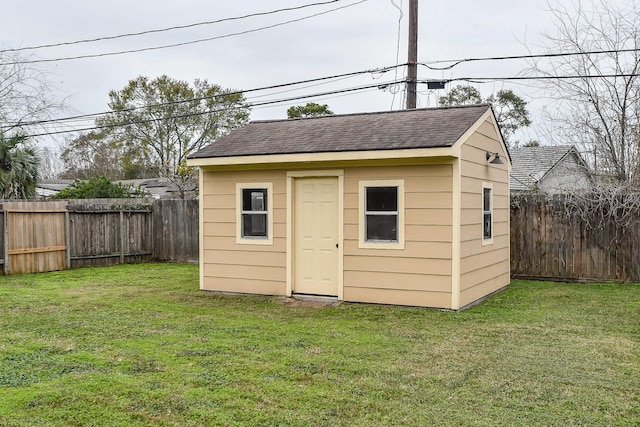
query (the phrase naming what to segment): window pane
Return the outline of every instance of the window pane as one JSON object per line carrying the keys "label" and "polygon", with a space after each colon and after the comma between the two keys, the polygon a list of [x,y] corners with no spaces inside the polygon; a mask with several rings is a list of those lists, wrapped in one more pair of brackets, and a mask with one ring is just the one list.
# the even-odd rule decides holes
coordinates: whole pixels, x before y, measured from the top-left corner
{"label": "window pane", "polygon": [[398,211],[398,199],[397,195],[398,191],[398,187],[366,187],[366,211]]}
{"label": "window pane", "polygon": [[366,226],[365,239],[369,241],[397,241],[397,215],[366,215]]}
{"label": "window pane", "polygon": [[242,237],[267,237],[267,214],[242,214]]}
{"label": "window pane", "polygon": [[243,202],[242,211],[267,211],[267,189],[243,189]]}
{"label": "window pane", "polygon": [[484,188],[483,191],[483,209],[486,213],[487,212],[491,210],[491,189],[489,188]]}
{"label": "window pane", "polygon": [[483,224],[483,238],[488,239],[492,238],[492,222],[491,213],[484,213]]}

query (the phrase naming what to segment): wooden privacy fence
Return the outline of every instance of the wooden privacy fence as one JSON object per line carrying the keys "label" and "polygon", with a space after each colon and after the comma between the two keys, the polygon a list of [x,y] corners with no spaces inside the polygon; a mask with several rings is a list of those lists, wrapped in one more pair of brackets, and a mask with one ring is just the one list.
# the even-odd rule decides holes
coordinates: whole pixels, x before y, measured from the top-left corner
{"label": "wooden privacy fence", "polygon": [[623,225],[614,221],[601,220],[603,212],[594,211],[590,213],[591,218],[585,216],[585,212],[579,213],[572,209],[565,196],[557,194],[551,198],[535,194],[511,195],[511,268],[513,277],[578,281],[640,281],[640,212],[634,212],[630,221]]}
{"label": "wooden privacy fence", "polygon": [[198,200],[97,199],[92,200],[61,202],[3,202],[0,212],[2,216],[0,235],[4,256],[1,261],[4,273],[9,274],[52,271],[85,266],[103,266],[115,264],[159,260],[164,261],[193,262],[198,260]]}
{"label": "wooden privacy fence", "polygon": [[152,242],[153,232],[151,218],[151,206],[147,204],[134,205],[110,204],[93,203],[86,203],[69,205],[69,255],[71,268],[86,266],[101,266],[119,263],[129,263],[147,261],[153,259]]}
{"label": "wooden privacy fence", "polygon": [[64,202],[11,202],[3,204],[3,210],[4,269],[4,273],[21,273],[60,270],[68,267],[68,258],[66,229],[67,213]]}
{"label": "wooden privacy fence", "polygon": [[[179,200],[125,199],[107,200],[99,199],[86,201],[52,202],[2,202],[0,212],[0,248],[4,248],[0,263],[5,274],[48,271],[85,266],[103,266],[115,264],[148,261],[197,262],[199,251],[198,238],[198,200]],[[640,212],[634,214],[635,219],[623,227],[618,223],[586,218],[567,209],[566,199],[560,195],[549,198],[542,195],[526,194],[511,196],[511,268],[513,277],[563,280],[640,281]]]}

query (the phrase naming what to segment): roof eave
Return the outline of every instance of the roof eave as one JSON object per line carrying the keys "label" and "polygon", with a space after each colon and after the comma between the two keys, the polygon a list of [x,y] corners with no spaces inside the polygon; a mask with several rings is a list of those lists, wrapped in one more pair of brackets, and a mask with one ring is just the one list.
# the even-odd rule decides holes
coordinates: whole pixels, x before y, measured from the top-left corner
{"label": "roof eave", "polygon": [[433,147],[431,148],[424,148],[389,150],[352,151],[336,152],[304,153],[265,155],[240,156],[222,157],[192,158],[187,160],[188,166],[209,167],[223,166],[258,165],[266,165],[300,163],[309,163],[345,161],[387,160],[417,158],[450,157],[458,157],[456,150],[451,147]]}

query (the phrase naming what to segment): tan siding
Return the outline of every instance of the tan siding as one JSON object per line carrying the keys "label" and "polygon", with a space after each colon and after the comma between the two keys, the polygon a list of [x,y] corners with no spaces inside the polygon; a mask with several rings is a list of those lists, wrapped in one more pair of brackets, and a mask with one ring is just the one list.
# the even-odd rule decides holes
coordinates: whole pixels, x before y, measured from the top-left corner
{"label": "tan siding", "polygon": [[422,242],[428,245],[434,242],[446,242],[451,243],[452,237],[452,227],[448,225],[415,224],[405,225],[406,237],[405,237],[408,242],[416,241],[417,242]]}
{"label": "tan siding", "polygon": [[419,274],[411,274],[391,272],[378,272],[346,271],[344,276],[345,282],[350,287],[355,288],[359,287],[366,288],[386,289],[395,290],[409,290],[416,291],[425,290],[428,286],[428,290],[434,292],[445,292],[450,293],[451,289],[451,279],[450,275],[437,276],[433,275],[427,276]]}
{"label": "tan siding", "polygon": [[256,246],[247,246],[241,250],[205,250],[205,256],[211,260],[215,260],[215,264],[232,265],[261,266],[269,267],[276,266],[281,266],[285,265],[286,259],[286,254],[278,252],[257,251],[251,250]]}
{"label": "tan siding", "polygon": [[[411,252],[410,248],[413,243],[421,243],[422,250],[426,251],[433,247],[439,247],[436,243],[451,243],[452,235],[452,230],[451,226],[423,225],[405,225],[405,248],[407,249],[409,256],[417,256]],[[357,250],[358,236],[358,224],[345,224],[344,231],[344,235],[345,241],[354,242],[354,250]],[[450,251],[443,255],[450,257]]]}
{"label": "tan siding", "polygon": [[[506,226],[502,233],[495,233],[494,236],[493,244],[484,246],[482,246],[482,239],[470,238],[467,240],[461,242],[461,258],[464,259],[474,255],[493,251],[497,249],[504,249],[508,247],[510,243],[509,239],[508,230]],[[474,236],[481,235],[482,231],[481,226],[474,226],[475,231],[473,234]],[[465,230],[469,228],[471,226],[466,226]]]}
{"label": "tan siding", "polygon": [[235,237],[235,223],[208,222],[204,224],[203,229],[201,234],[204,236],[229,237]]}
{"label": "tan siding", "polygon": [[463,260],[464,270],[461,271],[461,274],[471,273],[505,261],[505,256],[509,256],[508,250],[510,249],[504,247],[500,247],[490,251],[480,252],[476,251],[475,254],[466,256],[462,258]]}
{"label": "tan siding", "polygon": [[[479,205],[473,207],[467,208],[463,208],[461,212],[461,225],[478,224],[482,224],[482,211],[480,210],[481,206]],[[494,224],[503,223],[507,223],[509,220],[509,211],[505,209],[495,209],[494,207],[493,214]]]}
{"label": "tan siding", "polygon": [[507,273],[508,261],[503,261],[498,263],[488,265],[485,267],[461,275],[461,289],[464,290],[472,288],[478,284],[490,281],[498,277],[502,274]]}
{"label": "tan siding", "polygon": [[[451,241],[443,242],[407,241],[403,252],[403,256],[408,258],[425,259],[445,259],[450,260],[451,248]],[[360,254],[357,256],[386,257],[398,257],[397,251],[370,249],[362,249],[358,248],[358,243],[357,238],[353,240],[346,240],[344,244],[344,250],[345,254]]]}
{"label": "tan siding", "polygon": [[232,237],[204,236],[203,246],[205,250],[234,250],[245,251],[245,250],[265,252],[280,252],[285,253],[286,249],[286,239],[282,238],[274,238],[274,245],[262,245],[240,244],[236,243],[235,235]]}
{"label": "tan siding", "polygon": [[418,224],[423,225],[452,225],[452,209],[405,209],[405,223],[414,225]]}
{"label": "tan siding", "polygon": [[[345,178],[348,174],[349,179],[345,179],[345,194],[359,194],[358,182],[362,180],[391,179],[404,179],[405,183],[405,191],[412,192],[419,192],[421,188],[428,187],[428,191],[424,193],[451,193],[452,187],[451,177],[427,177],[423,176],[421,177],[409,175],[407,176],[386,175],[388,174],[374,176],[366,178],[362,177],[354,177],[347,173],[349,170],[345,171]],[[422,166],[422,168],[428,168],[428,166]]]}
{"label": "tan siding", "polygon": [[452,205],[452,194],[450,190],[445,193],[436,193],[426,192],[422,192],[413,192],[405,194],[405,208],[410,209],[451,209]]}
{"label": "tan siding", "polygon": [[348,173],[351,178],[368,180],[380,178],[380,171],[384,170],[385,179],[403,178],[412,177],[426,177],[430,178],[435,177],[452,177],[452,170],[451,165],[441,164],[430,164],[428,165],[400,166],[366,167],[361,167],[349,169]]}
{"label": "tan siding", "polygon": [[401,273],[408,273],[428,275],[451,275],[451,263],[450,258],[446,259],[410,258],[397,256],[393,257],[389,256],[383,257],[374,256],[369,253],[361,256],[345,256],[344,262],[345,270],[356,271],[388,272]]}
{"label": "tan siding", "polygon": [[487,281],[478,283],[476,286],[464,290],[461,294],[461,306],[463,307],[493,292],[495,292],[503,288],[508,285],[510,278],[508,273],[502,273],[502,274],[492,278]]}
{"label": "tan siding", "polygon": [[222,223],[235,223],[236,219],[236,210],[234,205],[230,205],[232,206],[228,208],[215,208],[209,209],[205,208],[204,213],[205,223],[211,222]]}
{"label": "tan siding", "polygon": [[451,294],[447,292],[415,291],[411,291],[407,290],[401,291],[390,289],[378,289],[349,287],[345,286],[344,293],[345,300],[371,303],[404,305],[411,306],[422,306],[438,308],[450,308],[451,304]]}
{"label": "tan siding", "polygon": [[492,139],[496,137],[495,129],[492,123],[489,122],[489,120],[487,120],[478,128],[477,133],[488,138]]}
{"label": "tan siding", "polygon": [[217,209],[222,207],[235,206],[236,200],[235,194],[209,194],[202,202],[204,209]]}
{"label": "tan siding", "polygon": [[[233,292],[275,294],[283,295],[286,291],[286,175],[285,171],[205,172],[203,178],[202,200],[203,206],[202,232],[203,260],[203,289]],[[273,218],[274,222],[273,237],[273,245],[238,244],[236,240],[236,183],[271,182],[273,186]]]}
{"label": "tan siding", "polygon": [[[492,124],[487,119],[461,148],[461,206],[460,219],[461,223],[460,270],[461,307],[468,304],[489,293],[506,286],[509,282],[509,220],[508,157],[502,147]],[[491,184],[493,189],[493,214],[494,226],[493,243],[483,245],[482,234],[482,198],[481,193],[483,183]],[[486,151],[499,153],[505,164],[501,165],[489,164],[486,159]]]}
{"label": "tan siding", "polygon": [[204,267],[204,271],[205,277],[212,277],[242,279],[274,281],[286,281],[286,272],[284,268],[280,267],[253,265],[240,265],[218,264],[209,261]]}
{"label": "tan siding", "polygon": [[[359,168],[345,169],[344,222],[344,299],[350,301],[384,303],[438,307],[451,307],[451,265],[452,207],[453,203],[452,188],[453,167],[449,164]],[[377,180],[404,179],[405,223],[405,246],[403,250],[359,248],[358,236],[359,212],[359,181]]]}
{"label": "tan siding", "polygon": [[272,282],[264,280],[234,279],[204,276],[202,289],[207,290],[223,292],[243,293],[267,295],[285,295],[285,284],[279,281]]}

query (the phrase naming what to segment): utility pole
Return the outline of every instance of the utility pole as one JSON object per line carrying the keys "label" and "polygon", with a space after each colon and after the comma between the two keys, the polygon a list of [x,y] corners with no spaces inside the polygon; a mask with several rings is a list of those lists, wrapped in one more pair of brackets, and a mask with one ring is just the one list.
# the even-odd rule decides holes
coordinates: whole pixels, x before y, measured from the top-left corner
{"label": "utility pole", "polygon": [[417,55],[418,33],[418,0],[409,0],[409,22],[408,59],[408,68],[407,85],[406,106],[407,109],[415,109],[417,101]]}

